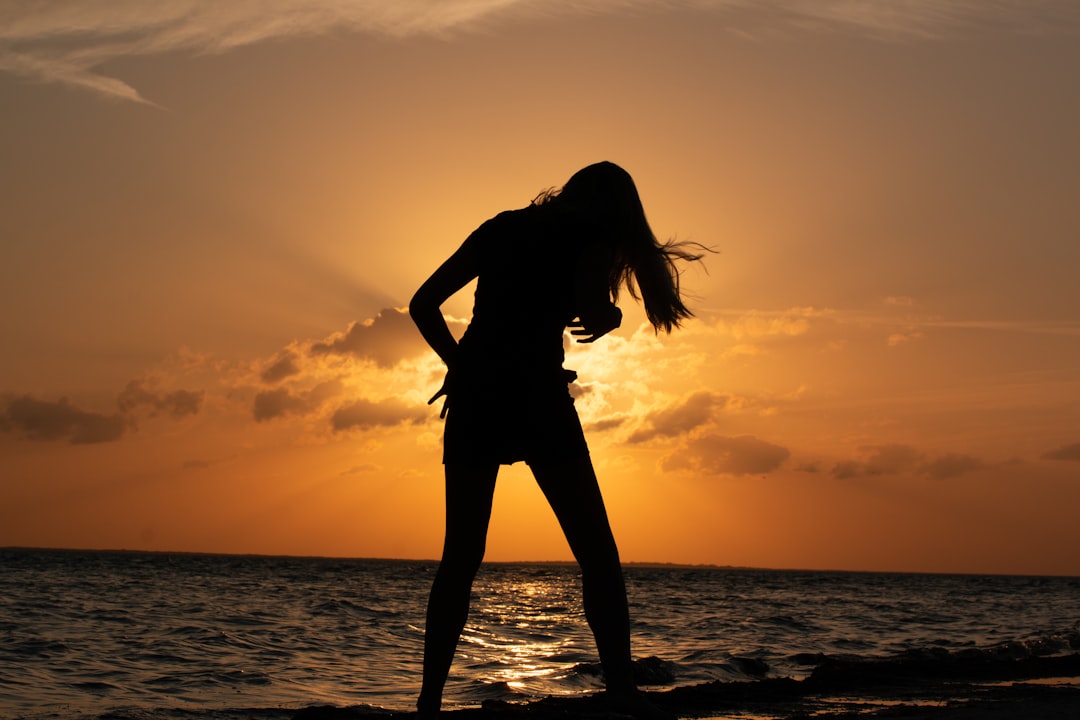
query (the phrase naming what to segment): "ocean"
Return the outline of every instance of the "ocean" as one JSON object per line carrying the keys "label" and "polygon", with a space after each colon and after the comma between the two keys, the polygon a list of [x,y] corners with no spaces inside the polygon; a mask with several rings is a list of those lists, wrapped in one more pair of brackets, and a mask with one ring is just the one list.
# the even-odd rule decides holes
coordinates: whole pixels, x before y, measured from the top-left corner
{"label": "ocean", "polygon": [[[206,720],[223,717],[278,718],[317,705],[364,706],[405,712],[413,707],[420,676],[424,610],[435,562],[162,553],[0,549],[0,718],[109,718],[113,720]],[[933,651],[1039,657],[1080,652],[1080,578],[824,572],[632,565],[625,568],[632,615],[634,653],[648,690],[769,678],[804,678],[827,657],[856,662]],[[473,608],[447,688],[446,707],[476,706],[489,699],[516,702],[542,697],[593,693],[602,687],[594,646],[583,616],[577,567],[565,564],[484,564],[474,588]]]}

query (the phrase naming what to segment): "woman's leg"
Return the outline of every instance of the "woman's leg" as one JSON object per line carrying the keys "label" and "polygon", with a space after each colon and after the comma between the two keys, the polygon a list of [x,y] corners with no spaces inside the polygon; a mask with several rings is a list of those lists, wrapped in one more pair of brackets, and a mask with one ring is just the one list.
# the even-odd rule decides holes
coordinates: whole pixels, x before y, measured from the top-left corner
{"label": "woman's leg", "polygon": [[619,555],[590,457],[586,456],[578,460],[560,464],[538,463],[532,465],[534,476],[553,509],[582,572],[583,598],[586,617],[595,638],[608,692],[614,695],[634,696],[636,692],[632,671],[628,604]]}
{"label": "woman's leg", "polygon": [[442,556],[430,593],[426,620],[423,679],[417,706],[420,717],[433,717],[440,709],[443,689],[451,666],[457,643],[467,620],[472,582],[483,558],[498,465],[474,465],[446,464],[445,469],[446,519],[445,536]]}

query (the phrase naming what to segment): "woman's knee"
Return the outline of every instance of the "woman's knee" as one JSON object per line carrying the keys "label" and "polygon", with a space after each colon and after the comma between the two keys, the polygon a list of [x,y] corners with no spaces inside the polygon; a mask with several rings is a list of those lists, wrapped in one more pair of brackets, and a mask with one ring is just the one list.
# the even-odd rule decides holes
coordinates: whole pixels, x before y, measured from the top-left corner
{"label": "woman's knee", "polygon": [[591,554],[579,558],[578,562],[581,569],[583,581],[587,583],[591,582],[599,584],[622,583],[623,579],[622,569],[618,554]]}
{"label": "woman's knee", "polygon": [[486,538],[455,538],[448,535],[444,545],[440,567],[444,567],[457,573],[467,573],[470,578],[477,572],[483,560],[486,550]]}

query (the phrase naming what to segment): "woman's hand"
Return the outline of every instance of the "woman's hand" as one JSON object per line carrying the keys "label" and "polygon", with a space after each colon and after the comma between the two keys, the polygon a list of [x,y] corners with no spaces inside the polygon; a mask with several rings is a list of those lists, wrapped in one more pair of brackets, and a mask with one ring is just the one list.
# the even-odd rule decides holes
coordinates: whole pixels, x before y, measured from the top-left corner
{"label": "woman's hand", "polygon": [[430,405],[434,403],[441,397],[445,397],[444,403],[440,413],[440,419],[444,419],[448,411],[451,400],[450,394],[451,380],[451,372],[448,370],[441,386],[437,392],[429,400],[427,404]]}
{"label": "woman's hand", "polygon": [[582,247],[576,259],[574,274],[575,305],[578,313],[576,320],[568,325],[579,343],[591,343],[620,326],[622,319],[622,312],[612,301],[609,285],[609,277],[612,265],[612,251],[601,243],[591,242]]}
{"label": "woman's hand", "polygon": [[594,308],[569,324],[571,335],[575,336],[578,343],[591,343],[620,326],[622,319],[622,312],[617,306],[610,302],[605,305]]}

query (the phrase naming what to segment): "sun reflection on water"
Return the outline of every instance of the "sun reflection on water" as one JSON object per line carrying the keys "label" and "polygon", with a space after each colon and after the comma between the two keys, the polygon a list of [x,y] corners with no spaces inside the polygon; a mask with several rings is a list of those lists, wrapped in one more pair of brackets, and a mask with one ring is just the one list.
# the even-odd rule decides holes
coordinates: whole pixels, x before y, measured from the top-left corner
{"label": "sun reflection on water", "polygon": [[476,583],[470,621],[463,634],[460,658],[468,665],[470,673],[480,677],[485,683],[506,688],[511,693],[575,694],[600,688],[598,676],[573,672],[579,665],[596,663],[595,648],[581,609],[580,589],[574,579],[562,574],[538,572],[536,576],[525,580],[507,577],[496,570]]}

